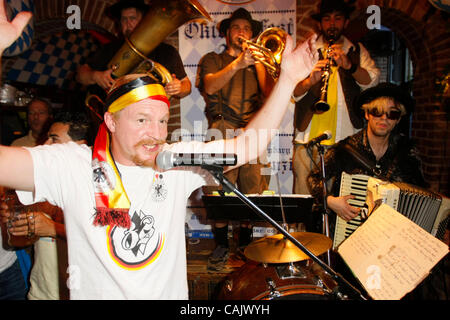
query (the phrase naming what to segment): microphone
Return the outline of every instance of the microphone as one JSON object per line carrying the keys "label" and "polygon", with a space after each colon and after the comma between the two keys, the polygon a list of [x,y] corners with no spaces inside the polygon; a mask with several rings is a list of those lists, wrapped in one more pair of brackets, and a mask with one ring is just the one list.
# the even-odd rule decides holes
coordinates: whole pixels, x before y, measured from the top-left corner
{"label": "microphone", "polygon": [[179,166],[199,166],[206,165],[225,166],[229,166],[236,165],[237,161],[237,154],[226,154],[204,153],[175,153],[166,150],[159,153],[156,158],[156,162],[159,168],[166,170]]}
{"label": "microphone", "polygon": [[332,134],[331,131],[327,130],[326,131],[322,133],[322,134],[315,138],[311,140],[306,144],[306,148],[310,148],[311,146],[316,144],[319,143],[324,140],[328,140],[332,138]]}

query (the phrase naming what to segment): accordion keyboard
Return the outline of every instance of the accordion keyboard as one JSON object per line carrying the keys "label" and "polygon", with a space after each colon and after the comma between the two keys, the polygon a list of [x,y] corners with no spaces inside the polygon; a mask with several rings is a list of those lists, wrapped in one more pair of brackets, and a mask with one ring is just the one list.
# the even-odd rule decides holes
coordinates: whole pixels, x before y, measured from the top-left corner
{"label": "accordion keyboard", "polygon": [[[362,209],[366,207],[367,183],[370,176],[359,174],[351,175],[343,172],[341,177],[340,192],[340,196],[355,195],[355,199],[349,199],[348,202],[351,205]],[[361,214],[349,221],[347,221],[337,216],[335,229],[333,243],[333,249],[337,247],[343,241],[349,236],[360,226],[363,221]]]}

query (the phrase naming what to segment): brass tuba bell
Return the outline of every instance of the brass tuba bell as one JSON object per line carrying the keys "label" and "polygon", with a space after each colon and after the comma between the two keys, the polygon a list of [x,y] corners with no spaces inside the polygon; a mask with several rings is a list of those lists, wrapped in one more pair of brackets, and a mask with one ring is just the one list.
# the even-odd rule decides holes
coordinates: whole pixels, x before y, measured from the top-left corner
{"label": "brass tuba bell", "polygon": [[[168,73],[171,79],[170,73],[162,66],[148,59],[147,55],[151,53],[163,40],[182,25],[189,21],[197,19],[206,19],[211,21],[210,16],[197,0],[152,0],[151,5],[148,11],[131,35],[125,42],[109,63],[108,67],[113,69],[112,76],[116,78],[131,73],[141,73],[144,66],[138,67],[141,63],[145,65],[147,63],[156,73],[160,73],[161,79],[166,79]],[[135,70],[137,66],[139,70]]]}
{"label": "brass tuba bell", "polygon": [[[199,4],[197,0],[152,0],[149,9],[129,38],[125,37],[125,42],[108,64],[108,68],[113,69],[112,77],[117,78],[132,73],[145,73],[157,81],[164,85],[172,80],[172,75],[164,66],[146,57],[168,36],[188,21],[199,20],[212,20],[206,10]],[[104,103],[101,98],[96,95],[90,94],[85,98],[85,103],[87,107],[91,112],[95,121],[103,121]]]}

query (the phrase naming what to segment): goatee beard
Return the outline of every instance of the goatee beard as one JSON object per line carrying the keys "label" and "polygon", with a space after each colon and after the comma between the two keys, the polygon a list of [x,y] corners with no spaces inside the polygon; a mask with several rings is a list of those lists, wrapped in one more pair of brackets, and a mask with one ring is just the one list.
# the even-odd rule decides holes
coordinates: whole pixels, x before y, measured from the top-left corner
{"label": "goatee beard", "polygon": [[133,162],[138,166],[143,167],[147,167],[151,168],[155,170],[157,169],[156,162],[154,159],[143,160],[138,157],[139,156],[134,156],[133,158]]}
{"label": "goatee beard", "polygon": [[[146,167],[150,167],[155,170],[157,169],[156,161],[156,157],[151,159],[143,160],[136,154],[135,154],[132,159],[134,163],[138,166]],[[144,145],[153,145],[158,146],[162,145],[167,141],[163,140],[160,140],[146,139],[140,141],[135,145],[135,149],[137,149]]]}
{"label": "goatee beard", "polygon": [[342,33],[337,29],[335,28],[329,28],[324,34],[324,38],[328,41],[336,41],[340,38]]}

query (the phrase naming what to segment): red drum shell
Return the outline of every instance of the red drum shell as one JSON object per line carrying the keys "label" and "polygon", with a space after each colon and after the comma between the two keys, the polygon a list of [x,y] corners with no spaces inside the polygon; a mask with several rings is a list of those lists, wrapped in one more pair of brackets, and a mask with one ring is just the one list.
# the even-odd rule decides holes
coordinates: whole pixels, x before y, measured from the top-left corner
{"label": "red drum shell", "polygon": [[[273,264],[265,265],[253,261],[249,261],[236,271],[229,276],[224,282],[219,292],[218,299],[223,300],[274,300],[278,299],[285,300],[289,299],[296,300],[330,300],[334,298],[330,291],[337,285],[331,276],[322,270],[319,265],[313,263],[309,260],[294,263],[294,266],[301,270],[303,275],[286,278],[280,277],[277,269],[283,266],[287,267],[289,264]],[[272,295],[271,291],[277,291],[276,297]],[[271,289],[271,283],[275,289]]]}

